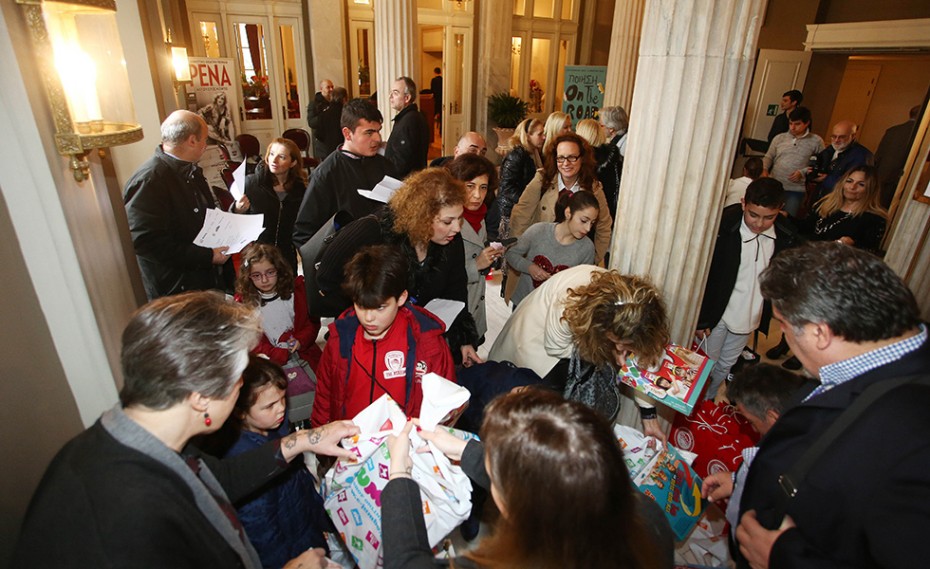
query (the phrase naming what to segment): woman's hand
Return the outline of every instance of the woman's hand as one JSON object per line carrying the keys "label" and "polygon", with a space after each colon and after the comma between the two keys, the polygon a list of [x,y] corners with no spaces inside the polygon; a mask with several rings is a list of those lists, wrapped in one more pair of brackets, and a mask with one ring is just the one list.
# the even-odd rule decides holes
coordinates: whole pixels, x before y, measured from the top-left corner
{"label": "woman's hand", "polygon": [[480,271],[484,270],[491,266],[495,261],[501,257],[504,251],[503,249],[492,246],[488,246],[482,250],[475,260],[477,269]]}
{"label": "woman's hand", "polygon": [[397,476],[409,477],[412,471],[413,463],[409,455],[410,445],[410,440],[409,435],[414,425],[412,421],[408,421],[398,436],[388,435],[387,444],[390,455],[389,480]]}
{"label": "woman's hand", "polygon": [[470,367],[474,364],[480,364],[485,362],[478,355],[475,349],[472,345],[464,345],[461,347],[462,357],[462,365],[465,367]]}
{"label": "woman's hand", "polygon": [[[443,426],[434,431],[419,430],[418,433],[421,438],[432,443],[444,454],[449,458],[456,461],[460,461],[465,448],[467,446],[467,442],[451,434]],[[419,418],[412,421],[419,427]]]}
{"label": "woman's hand", "polygon": [[244,195],[236,201],[233,207],[233,213],[242,214],[248,212],[250,208],[250,199]]}
{"label": "woman's hand", "polygon": [[663,445],[667,444],[667,436],[661,428],[657,419],[642,419],[644,434],[648,437],[654,437],[663,443]]}
{"label": "woman's hand", "polygon": [[531,263],[531,264],[527,272],[533,280],[538,281],[544,281],[551,277],[551,274],[544,270],[535,263]]}
{"label": "woman's hand", "polygon": [[355,454],[348,450],[338,446],[340,441],[344,438],[358,434],[360,430],[358,426],[347,419],[330,423],[314,429],[298,431],[281,439],[281,450],[285,460],[289,461],[298,454],[309,451],[314,453],[342,458],[353,461],[357,458]]}

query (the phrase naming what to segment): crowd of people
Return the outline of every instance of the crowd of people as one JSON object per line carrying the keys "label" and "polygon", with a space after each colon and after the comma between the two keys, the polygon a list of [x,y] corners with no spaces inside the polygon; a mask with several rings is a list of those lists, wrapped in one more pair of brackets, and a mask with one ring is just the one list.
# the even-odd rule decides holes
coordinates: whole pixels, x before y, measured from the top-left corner
{"label": "crowd of people", "polygon": [[[161,125],[161,146],[127,183],[123,200],[149,303],[135,312],[123,335],[121,401],[57,455],[33,499],[16,552],[16,566],[330,567],[339,543],[310,472],[295,458],[305,453],[354,459],[338,442],[359,431],[350,419],[387,393],[411,420],[389,443],[391,468],[381,500],[385,567],[432,567],[438,564],[428,544],[417,483],[410,477],[410,438],[423,402],[422,377],[431,371],[453,382],[464,373],[472,382],[495,364],[532,379],[482,387],[480,441],[422,430],[420,436],[460,465],[477,486],[487,490],[500,516],[476,546],[451,561],[456,567],[673,567],[673,536],[661,509],[632,486],[623,451],[612,430],[621,404],[618,371],[628,360],[648,369],[659,363],[670,340],[668,306],[650,279],[608,269],[610,237],[618,212],[629,122],[625,109],[610,106],[575,125],[561,112],[520,122],[499,169],[486,158],[487,143],[477,132],[465,133],[452,154],[427,165],[429,134],[412,78],[398,77],[389,94],[395,128],[382,140],[383,115],[368,100],[351,100],[326,80],[307,111],[320,164],[308,174],[298,146],[285,138],[273,138],[239,199],[215,195],[197,166],[211,132],[202,115],[176,110]],[[709,500],[731,499],[727,510],[737,567],[916,566],[920,530],[928,526],[928,423],[930,346],[912,293],[879,258],[887,219],[872,153],[857,142],[856,124],[839,120],[825,149],[799,92],[788,91],[762,158],[746,161],[744,175],[719,192],[722,211],[695,333],[714,363],[704,398],[715,399],[756,329],[767,333],[771,319],[780,323],[784,338],[768,355],[773,360],[795,352],[783,367],[805,370],[807,379],[764,364],[736,376],[726,394],[763,436],[737,475],[709,476],[702,491]],[[193,244],[209,207],[264,217],[264,231],[238,255]],[[301,368],[316,384],[309,429],[295,431],[288,413],[288,368]],[[477,349],[488,341],[487,274],[503,269],[502,293],[513,310],[483,361]],[[650,398],[637,394],[638,429],[664,443],[666,436]],[[364,196],[388,175],[403,182],[384,204]],[[429,309],[433,301],[457,301],[463,307],[446,321]],[[819,439],[832,423],[847,427],[824,444]],[[808,448],[830,443],[829,452],[800,460]],[[849,477],[845,464],[858,464],[863,472]],[[869,495],[869,505],[857,505],[852,497]]]}

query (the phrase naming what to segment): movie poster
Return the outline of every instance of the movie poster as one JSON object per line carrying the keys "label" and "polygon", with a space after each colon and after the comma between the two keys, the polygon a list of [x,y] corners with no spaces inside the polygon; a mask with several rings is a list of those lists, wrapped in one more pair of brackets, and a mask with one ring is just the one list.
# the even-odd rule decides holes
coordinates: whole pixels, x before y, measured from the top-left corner
{"label": "movie poster", "polygon": [[562,111],[570,116],[574,128],[580,120],[587,118],[594,118],[598,110],[603,106],[606,77],[606,66],[566,66],[564,74],[564,85]]}
{"label": "movie poster", "polygon": [[230,147],[239,131],[237,121],[236,107],[238,82],[234,81],[235,75],[233,60],[229,58],[190,57],[189,60],[192,82],[188,90],[188,105],[190,110],[201,115],[207,123],[209,131],[208,144],[223,144]]}

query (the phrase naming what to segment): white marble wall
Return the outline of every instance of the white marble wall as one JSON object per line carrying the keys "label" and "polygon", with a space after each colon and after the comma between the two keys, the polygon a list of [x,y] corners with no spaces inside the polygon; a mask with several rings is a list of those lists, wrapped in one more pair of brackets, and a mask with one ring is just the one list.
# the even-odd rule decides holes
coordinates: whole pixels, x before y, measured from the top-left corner
{"label": "white marble wall", "polygon": [[671,0],[650,0],[646,5],[633,100],[630,134],[611,251],[611,266],[624,272],[651,276],[663,294],[670,314],[672,341],[688,344],[693,333],[723,202],[724,190],[735,149],[765,7],[765,0],[708,0],[694,3]]}
{"label": "white marble wall", "polygon": [[415,0],[375,0],[374,6],[375,20],[375,34],[378,105],[385,119],[382,134],[385,139],[389,137],[392,124],[391,120],[396,113],[390,107],[388,98],[393,82],[400,76],[418,77],[419,62],[417,44],[417,10]]}
{"label": "white marble wall", "polygon": [[646,0],[617,0],[615,4],[605,91],[605,106],[620,106],[629,112],[633,96],[634,83],[638,59],[644,13]]}
{"label": "white marble wall", "polygon": [[513,10],[511,3],[501,1],[497,2],[479,2],[479,23],[478,30],[501,30],[495,33],[478,33],[479,44],[478,49],[477,81],[475,87],[475,130],[483,133],[491,145],[494,140],[494,134],[490,132],[487,115],[487,100],[489,96],[501,92],[509,92],[512,60],[511,55],[511,34],[504,32],[512,28]]}
{"label": "white marble wall", "polygon": [[346,87],[351,92],[349,81],[353,80],[348,74],[346,63],[349,57],[345,40],[345,21],[344,2],[335,2],[331,0],[309,0],[307,8],[309,17],[309,35],[312,54],[312,72],[308,80],[308,89],[314,94],[318,91],[320,82],[325,79],[333,81],[334,85]]}

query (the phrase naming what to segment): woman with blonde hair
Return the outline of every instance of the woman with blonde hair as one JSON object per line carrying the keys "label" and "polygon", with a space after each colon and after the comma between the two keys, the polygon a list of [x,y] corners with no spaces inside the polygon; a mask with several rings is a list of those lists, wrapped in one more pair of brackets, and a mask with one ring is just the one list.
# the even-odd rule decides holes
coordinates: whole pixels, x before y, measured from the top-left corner
{"label": "woman with blonde hair", "polygon": [[[642,366],[650,367],[658,362],[669,340],[668,321],[664,305],[658,292],[648,280],[589,265],[581,265],[560,272],[551,277],[521,302],[504,326],[490,352],[488,359],[494,361],[507,361],[534,371],[550,386],[566,394],[575,385],[590,381],[606,386],[616,382],[617,371],[629,356],[634,356]],[[658,424],[654,407],[643,397],[638,397],[645,433],[665,439]],[[594,402],[605,415],[615,416],[620,402]]]}
{"label": "woman with blonde hair", "polygon": [[280,250],[290,266],[294,274],[297,274],[297,254],[293,241],[293,232],[294,224],[308,184],[308,175],[304,167],[300,150],[293,141],[283,138],[276,138],[268,145],[263,162],[258,164],[254,173],[247,176],[245,183],[245,194],[248,200],[248,214],[264,214],[264,230],[256,241],[276,246]]}
{"label": "woman with blonde hair", "polygon": [[[409,301],[422,307],[434,299],[456,300],[468,304],[465,250],[461,234],[464,206],[467,200],[465,184],[452,176],[444,167],[433,167],[409,175],[381,212],[358,219],[340,230],[324,247],[317,259],[314,276],[318,293],[310,298],[311,312],[326,317],[336,317],[353,304],[342,292],[343,268],[356,252],[368,245],[396,245],[403,251],[409,261],[408,286]],[[468,366],[482,361],[475,350],[479,337],[474,319],[468,310],[462,310],[446,332],[455,362]]]}
{"label": "woman with blonde hair", "polygon": [[545,142],[542,151],[544,155],[548,153],[554,141],[558,136],[572,132],[572,125],[571,118],[565,113],[556,111],[550,114],[546,120],[544,129],[545,137]]}
{"label": "woman with blonde hair", "polygon": [[[481,440],[464,441],[439,428],[435,431],[418,430],[419,435],[452,459],[460,461],[464,472],[478,485],[489,490],[501,515],[493,531],[472,549],[452,561],[451,566],[466,569],[530,567],[541,569],[557,569],[619,567],[634,569],[672,568],[674,542],[669,524],[656,503],[633,488],[621,448],[608,422],[585,405],[568,401],[549,391],[533,389],[501,396],[488,405],[480,431]],[[384,561],[386,569],[427,569],[447,563],[435,559],[429,547],[418,485],[410,476],[412,462],[409,456],[411,421],[398,437],[389,437],[390,462],[389,481],[382,494]]]}
{"label": "woman with blonde hair", "polygon": [[500,169],[500,189],[497,200],[501,218],[499,231],[501,239],[510,237],[510,217],[513,206],[518,202],[524,190],[539,169],[543,166],[541,154],[545,139],[544,126],[540,120],[532,118],[527,118],[518,125],[510,142],[512,149],[503,160]]}
{"label": "woman with blonde hair", "polygon": [[617,146],[607,140],[606,131],[599,122],[593,119],[584,119],[576,126],[576,133],[583,138],[592,146],[597,166],[596,172],[607,200],[611,215],[615,216],[616,212],[623,162],[623,158]]}
{"label": "woman with blonde hair", "polygon": [[819,241],[838,241],[848,245],[874,252],[879,252],[887,221],[887,212],[881,207],[879,185],[874,166],[860,165],[849,170],[834,187],[833,191],[815,204],[814,210],[807,220],[807,235],[810,240]]}

